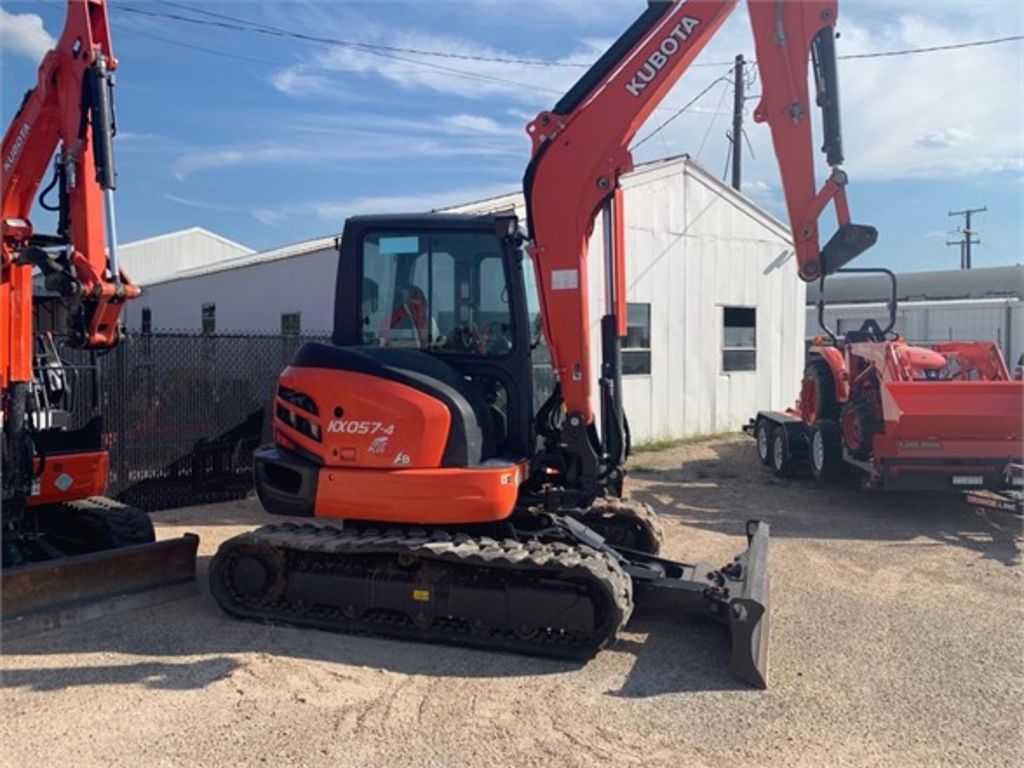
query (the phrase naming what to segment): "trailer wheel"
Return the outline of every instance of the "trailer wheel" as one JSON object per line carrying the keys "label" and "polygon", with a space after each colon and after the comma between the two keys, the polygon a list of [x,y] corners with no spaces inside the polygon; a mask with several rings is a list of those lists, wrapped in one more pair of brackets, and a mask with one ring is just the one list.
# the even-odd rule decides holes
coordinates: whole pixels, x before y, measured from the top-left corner
{"label": "trailer wheel", "polygon": [[813,476],[820,482],[833,482],[840,474],[842,466],[842,445],[839,427],[835,421],[828,419],[819,419],[811,429],[809,458]]}
{"label": "trailer wheel", "polygon": [[820,357],[815,357],[809,361],[805,369],[800,392],[800,408],[802,419],[807,426],[813,426],[819,419],[836,419],[838,415],[838,405],[836,397],[835,379],[827,361]]}
{"label": "trailer wheel", "polygon": [[764,466],[769,467],[772,465],[772,423],[766,419],[758,419],[754,427],[754,440],[757,444],[757,458],[759,458]]}
{"label": "trailer wheel", "polygon": [[792,478],[796,473],[797,465],[791,453],[788,434],[786,428],[782,425],[778,425],[771,431],[770,454],[772,471],[779,478]]}

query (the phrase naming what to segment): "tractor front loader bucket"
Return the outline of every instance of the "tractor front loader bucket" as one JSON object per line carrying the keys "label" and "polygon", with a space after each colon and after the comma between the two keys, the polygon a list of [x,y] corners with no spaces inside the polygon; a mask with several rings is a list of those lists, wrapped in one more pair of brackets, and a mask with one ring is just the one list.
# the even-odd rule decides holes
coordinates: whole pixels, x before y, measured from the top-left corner
{"label": "tractor front loader bucket", "polygon": [[887,435],[899,440],[926,440],[933,439],[960,440],[972,443],[991,443],[1014,446],[1021,440],[1021,425],[1024,418],[1024,384],[1014,381],[936,381],[904,382],[886,381],[883,386],[882,403]]}
{"label": "tractor front loader bucket", "polygon": [[692,565],[678,563],[631,551],[622,553],[630,560],[625,569],[633,579],[637,607],[645,612],[651,609],[669,614],[680,611],[711,617],[728,627],[730,640],[730,669],[739,678],[757,688],[766,688],[769,657],[770,597],[770,579],[768,571],[769,524],[758,520],[749,520],[746,527],[747,549],[721,569],[704,563]]}
{"label": "tractor front loader bucket", "polygon": [[118,612],[161,603],[198,593],[195,575],[198,537],[192,533],[178,538],[67,557],[5,569],[0,578],[0,599],[2,607],[2,632],[4,639],[11,639]]}

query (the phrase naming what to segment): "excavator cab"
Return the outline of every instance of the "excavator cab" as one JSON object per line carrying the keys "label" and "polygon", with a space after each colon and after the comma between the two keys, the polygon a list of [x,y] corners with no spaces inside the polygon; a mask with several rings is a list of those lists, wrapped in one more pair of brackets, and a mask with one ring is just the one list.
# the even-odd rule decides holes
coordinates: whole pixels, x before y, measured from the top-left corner
{"label": "excavator cab", "polygon": [[[275,444],[256,453],[258,487],[264,504],[270,511],[395,522],[434,523],[496,522],[510,517],[518,499],[518,488],[528,474],[534,441],[530,318],[524,280],[522,239],[514,217],[434,215],[354,217],[347,222],[340,248],[333,344],[305,344],[282,375],[275,404]],[[415,504],[409,504],[409,482],[416,487]],[[332,472],[317,472],[318,466],[329,466]]]}
{"label": "excavator cab", "polygon": [[[360,216],[347,220],[340,250],[333,343],[342,347],[364,346],[376,349],[368,354],[389,355],[382,350],[411,349],[430,356],[465,380],[472,400],[483,400],[481,430],[489,436],[490,454],[522,458],[532,454],[534,404],[533,400],[530,327],[537,315],[535,295],[528,259],[522,248],[523,237],[514,216],[477,216],[432,214],[424,216]],[[524,261],[531,280],[524,281]]]}

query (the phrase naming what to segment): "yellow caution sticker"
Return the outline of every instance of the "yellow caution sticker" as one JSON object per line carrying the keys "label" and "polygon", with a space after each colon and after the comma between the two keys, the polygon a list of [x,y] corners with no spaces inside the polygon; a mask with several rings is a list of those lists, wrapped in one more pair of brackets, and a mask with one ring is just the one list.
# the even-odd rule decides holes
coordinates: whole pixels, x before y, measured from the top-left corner
{"label": "yellow caution sticker", "polygon": [[414,601],[423,602],[429,602],[431,598],[429,590],[425,589],[414,589],[412,595]]}

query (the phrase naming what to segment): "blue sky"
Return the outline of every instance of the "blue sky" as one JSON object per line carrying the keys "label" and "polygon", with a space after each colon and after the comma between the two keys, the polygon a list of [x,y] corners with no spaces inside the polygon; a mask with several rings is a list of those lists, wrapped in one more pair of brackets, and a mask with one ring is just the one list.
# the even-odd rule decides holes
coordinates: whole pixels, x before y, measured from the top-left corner
{"label": "blue sky", "polygon": [[[548,107],[644,8],[644,0],[454,0],[350,2],[288,2],[113,0],[110,10],[118,67],[118,223],[121,242],[197,225],[259,249],[339,232],[344,217],[354,213],[418,210],[501,194],[517,188],[530,151],[523,127],[534,114]],[[1024,239],[1024,42],[903,57],[841,62],[844,134],[854,220],[879,227],[880,244],[859,262],[905,270],[957,267],[958,251],[944,245],[957,223],[947,210],[988,205],[974,221],[983,243],[974,249],[976,266],[1021,263]],[[848,0],[840,5],[840,54],[949,44],[1024,33],[1024,5],[1015,0],[911,2]],[[3,122],[9,123],[47,45],[63,25],[63,2],[5,0],[0,12]],[[635,153],[637,162],[687,152],[718,176],[724,172],[732,95],[727,83],[720,83]],[[134,13],[130,9],[216,21],[203,10],[290,31],[358,42],[499,58],[534,58],[558,63],[545,67],[397,54],[382,57],[362,50],[233,31]],[[754,52],[743,4],[650,121],[641,137],[721,75],[736,53]],[[784,215],[767,128],[753,123],[748,113],[747,131],[754,153],[745,155],[745,192],[777,216]]]}

